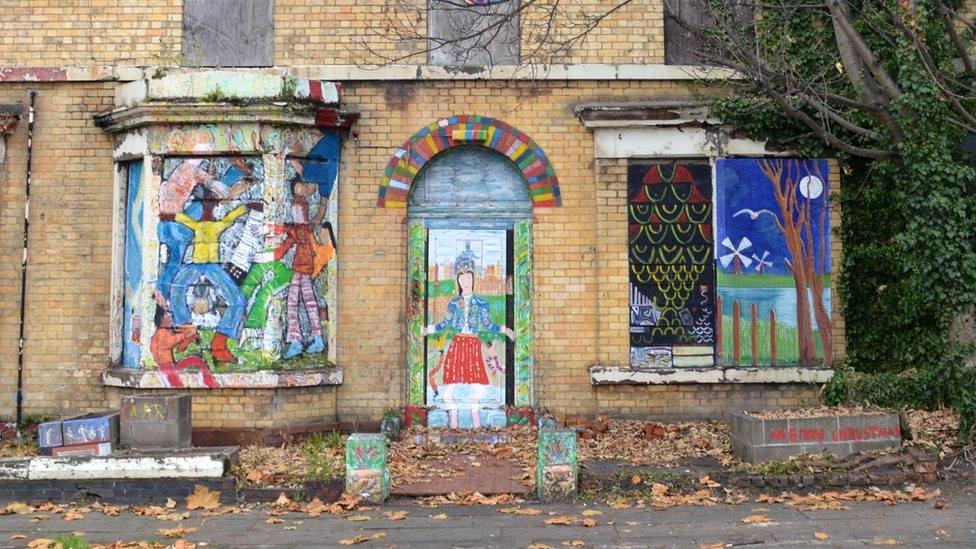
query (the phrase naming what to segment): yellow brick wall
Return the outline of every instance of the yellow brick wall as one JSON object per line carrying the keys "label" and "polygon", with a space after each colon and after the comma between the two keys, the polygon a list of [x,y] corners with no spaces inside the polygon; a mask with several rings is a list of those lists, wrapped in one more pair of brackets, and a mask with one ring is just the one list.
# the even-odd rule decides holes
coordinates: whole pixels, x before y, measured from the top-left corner
{"label": "yellow brick wall", "polygon": [[[247,429],[267,429],[326,423],[336,423],[336,403],[337,389],[333,387],[309,387],[284,389],[223,389],[218,391],[192,390],[192,423],[194,428],[209,429],[224,428]],[[134,394],[164,394],[171,391],[116,388],[105,389],[106,408],[118,409],[122,397]]]}
{"label": "yellow brick wall", "polygon": [[815,385],[735,384],[703,384],[697,385],[613,386],[600,386],[595,389],[599,412],[621,417],[645,418],[649,417],[678,420],[712,418],[723,418],[727,411],[740,409],[759,410],[770,408],[799,408],[817,405],[819,401],[819,387]]}
{"label": "yellow brick wall", "polygon": [[[182,3],[174,0],[0,0],[0,66],[127,65],[181,64]],[[276,0],[275,5],[275,61],[277,65],[320,65],[380,63],[424,50],[423,40],[400,40],[394,28],[426,34],[425,2],[421,0]],[[581,39],[574,39],[584,27],[615,4],[596,0],[581,0],[570,4],[560,3],[556,22],[557,31],[549,36],[548,44],[568,41],[571,49],[558,62],[575,63],[663,63],[663,14],[661,0],[636,0],[604,19],[601,25]],[[546,0],[526,10],[521,27],[523,62],[552,62],[551,52],[538,48],[553,0]],[[402,62],[426,63],[425,54]]]}
{"label": "yellow brick wall", "polygon": [[[193,391],[197,427],[251,427],[299,425],[337,418],[342,421],[374,419],[405,403],[405,211],[376,208],[377,186],[394,149],[417,130],[445,115],[470,113],[496,117],[527,133],[546,151],[560,180],[563,207],[536,210],[534,220],[536,367],[537,404],[561,415],[610,411],[639,415],[692,406],[693,399],[736,402],[737,394],[762,394],[739,389],[668,387],[592,387],[588,367],[603,363],[627,363],[625,162],[593,161],[592,136],[572,114],[575,104],[599,99],[622,100],[680,94],[680,86],[664,82],[445,82],[345,83],[344,106],[361,112],[357,141],[346,141],[343,152],[339,202],[339,254],[338,355],[346,377],[341,388]],[[103,388],[99,376],[108,363],[108,330],[113,170],[110,139],[92,124],[92,115],[111,106],[114,85],[110,83],[40,84],[35,145],[25,375],[25,412],[58,416],[115,405],[123,391]],[[8,162],[0,168],[0,349],[0,416],[11,417],[14,411],[20,254],[26,121],[8,140]],[[25,102],[24,85],[0,84],[0,103]],[[791,398],[778,388],[768,394],[774,400]]]}

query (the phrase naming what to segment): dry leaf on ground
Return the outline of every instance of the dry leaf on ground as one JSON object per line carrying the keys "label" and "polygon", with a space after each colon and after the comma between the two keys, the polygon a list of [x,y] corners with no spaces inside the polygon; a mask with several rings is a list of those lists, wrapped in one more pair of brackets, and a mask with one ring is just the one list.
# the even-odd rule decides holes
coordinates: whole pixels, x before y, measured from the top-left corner
{"label": "dry leaf on ground", "polygon": [[402,510],[401,511],[391,512],[384,513],[384,515],[388,520],[395,521],[403,520],[408,516],[408,511]]}
{"label": "dry leaf on ground", "polygon": [[182,524],[174,528],[166,529],[159,529],[158,533],[166,538],[179,538],[184,536],[188,534],[196,532],[198,529],[194,527],[184,527]]}
{"label": "dry leaf on ground", "polygon": [[556,549],[552,546],[546,545],[547,544],[538,543],[534,543],[529,545],[527,549]]}
{"label": "dry leaf on ground", "polygon": [[67,521],[78,520],[83,519],[84,515],[77,511],[78,510],[71,509],[64,514],[63,519]]}
{"label": "dry leaf on ground", "polygon": [[433,515],[431,518],[435,520],[445,520],[449,517],[447,515],[443,513],[438,513],[440,514]]}
{"label": "dry leaf on ground", "polygon": [[594,519],[590,518],[586,518],[582,520],[582,525],[587,528],[594,527],[598,525],[598,521]]}
{"label": "dry leaf on ground", "polygon": [[588,509],[590,510],[584,510],[582,513],[583,516],[594,516],[603,515],[602,511],[598,510]]}
{"label": "dry leaf on ground", "polygon": [[571,525],[576,522],[576,518],[571,516],[565,515],[561,515],[544,520],[544,524],[549,525]]}
{"label": "dry leaf on ground", "polygon": [[265,522],[268,524],[279,524],[285,522],[283,521],[285,520],[278,517],[273,516],[268,518]]}
{"label": "dry leaf on ground", "polygon": [[825,541],[829,539],[829,535],[827,533],[823,532],[815,532],[814,535],[815,539],[821,541]]}
{"label": "dry leaf on ground", "polygon": [[352,515],[346,517],[345,516],[346,520],[354,522],[361,522],[373,520],[370,516],[364,515]]}
{"label": "dry leaf on ground", "polygon": [[538,509],[532,508],[525,508],[514,507],[510,508],[505,508],[497,510],[501,513],[512,514],[522,516],[534,516],[541,515],[542,511]]}
{"label": "dry leaf on ground", "polygon": [[877,540],[872,541],[872,545],[885,545],[887,546],[902,545],[902,542],[892,538],[883,539]]}
{"label": "dry leaf on ground", "polygon": [[371,539],[363,535],[358,535],[351,539],[341,539],[339,543],[342,545],[351,545],[360,544],[366,542]]}
{"label": "dry leaf on ground", "polygon": [[563,546],[572,547],[585,547],[585,542],[581,540],[570,540],[566,541],[563,541],[562,544]]}
{"label": "dry leaf on ground", "polygon": [[755,515],[750,515],[742,519],[741,518],[741,522],[748,524],[760,524],[767,523],[771,522],[768,516],[764,514],[757,514]]}
{"label": "dry leaf on ground", "polygon": [[189,510],[202,509],[211,510],[219,507],[219,499],[220,493],[211,490],[205,486],[201,485],[195,485],[193,493],[187,497],[186,505]]}

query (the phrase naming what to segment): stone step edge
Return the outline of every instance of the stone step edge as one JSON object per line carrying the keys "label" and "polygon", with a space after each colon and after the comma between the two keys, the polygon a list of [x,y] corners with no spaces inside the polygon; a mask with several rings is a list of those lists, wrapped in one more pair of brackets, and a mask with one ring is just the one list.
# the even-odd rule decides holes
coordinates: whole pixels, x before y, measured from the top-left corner
{"label": "stone step edge", "polygon": [[168,453],[158,452],[153,453],[91,457],[74,456],[62,457],[41,456],[0,459],[0,480],[95,480],[128,479],[199,478],[223,478],[237,460],[239,450],[235,447],[229,447]]}

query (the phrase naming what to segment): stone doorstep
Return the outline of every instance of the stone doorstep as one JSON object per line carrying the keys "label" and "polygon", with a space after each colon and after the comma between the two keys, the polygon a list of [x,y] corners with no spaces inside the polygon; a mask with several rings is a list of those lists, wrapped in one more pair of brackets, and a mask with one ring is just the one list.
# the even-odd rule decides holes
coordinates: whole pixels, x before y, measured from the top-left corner
{"label": "stone doorstep", "polygon": [[238,447],[216,447],[212,448],[192,448],[183,450],[143,452],[124,451],[101,457],[76,456],[70,457],[54,457],[42,456],[23,458],[0,459],[0,480],[85,480],[110,479],[216,478],[222,478],[237,460]]}
{"label": "stone doorstep", "polygon": [[509,433],[502,431],[495,432],[491,431],[473,431],[470,433],[462,433],[446,431],[442,433],[436,432],[431,432],[415,434],[411,437],[415,444],[422,444],[425,442],[432,442],[442,444],[447,444],[461,442],[466,443],[471,442],[491,444],[504,444],[510,442],[512,438]]}

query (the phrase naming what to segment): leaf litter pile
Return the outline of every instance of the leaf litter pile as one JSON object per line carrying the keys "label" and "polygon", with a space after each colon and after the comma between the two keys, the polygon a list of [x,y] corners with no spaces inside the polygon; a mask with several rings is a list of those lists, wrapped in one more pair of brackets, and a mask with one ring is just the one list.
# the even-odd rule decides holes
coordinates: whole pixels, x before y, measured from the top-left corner
{"label": "leaf litter pile", "polygon": [[656,440],[647,440],[648,423],[644,421],[612,419],[606,422],[606,432],[590,439],[579,439],[579,461],[604,460],[625,461],[635,464],[650,464],[666,466],[678,465],[682,460],[709,457],[716,459],[722,465],[731,464],[734,460],[731,450],[730,428],[728,423],[719,421],[697,422],[685,422],[655,426],[663,429],[663,438]]}
{"label": "leaf litter pile", "polygon": [[517,480],[528,486],[534,486],[534,475],[536,455],[537,433],[534,428],[522,426],[512,426],[503,431],[508,438],[505,442],[491,443],[474,440],[459,440],[451,442],[443,442],[440,436],[425,436],[432,433],[443,434],[467,434],[467,433],[411,427],[400,440],[390,443],[388,465],[394,486],[404,484],[423,483],[438,479],[447,480],[460,477],[464,474],[464,470],[455,466],[458,457],[462,457],[470,466],[479,467],[484,456],[510,461],[523,471]]}
{"label": "leaf litter pile", "polygon": [[314,436],[298,443],[288,443],[273,447],[254,445],[241,448],[238,461],[232,472],[242,486],[273,487],[301,487],[306,480],[323,480],[327,477],[344,475],[345,466],[345,438],[334,433],[326,437]]}

